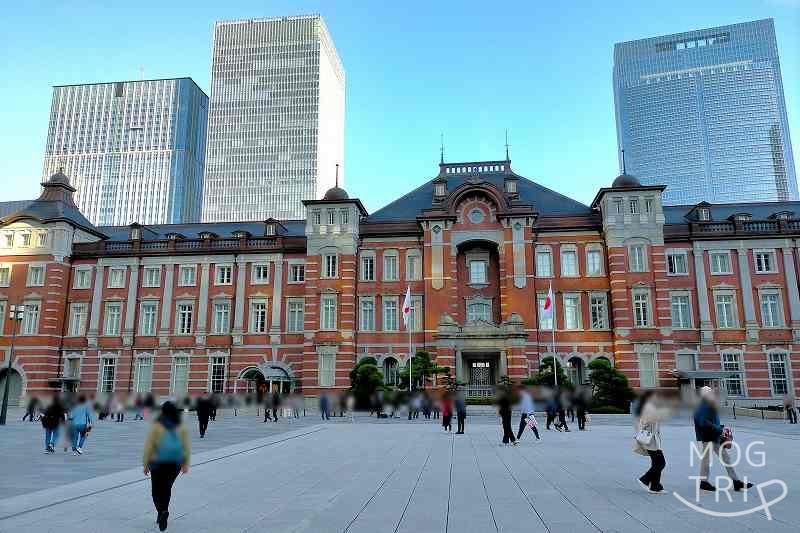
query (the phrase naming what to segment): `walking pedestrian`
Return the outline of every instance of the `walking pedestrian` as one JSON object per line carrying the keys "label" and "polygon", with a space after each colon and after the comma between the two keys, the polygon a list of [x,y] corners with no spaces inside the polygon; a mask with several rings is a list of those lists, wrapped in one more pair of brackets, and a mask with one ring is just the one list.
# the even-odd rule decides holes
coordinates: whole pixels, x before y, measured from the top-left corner
{"label": "walking pedestrian", "polygon": [[204,438],[208,426],[211,410],[211,399],[207,394],[200,397],[197,402],[196,409],[196,413],[198,420],[200,439]]}
{"label": "walking pedestrian", "polygon": [[587,403],[586,398],[582,390],[575,396],[574,400],[574,404],[576,412],[577,418],[578,427],[580,431],[584,431],[586,429],[587,415]]}
{"label": "walking pedestrian", "polygon": [[319,403],[322,420],[330,420],[329,413],[329,399],[326,394],[323,393],[320,397]]}
{"label": "walking pedestrian", "polygon": [[569,432],[570,431],[566,421],[565,410],[565,398],[563,394],[557,393],[556,398],[556,410],[558,418],[558,422],[554,427],[559,431]]}
{"label": "walking pedestrian", "polygon": [[651,466],[639,479],[639,483],[652,494],[666,494],[661,481],[661,475],[666,463],[662,449],[661,421],[669,415],[669,410],[658,405],[654,391],[646,391],[637,404],[634,415],[638,420],[638,430],[634,437],[634,452],[641,455],[650,456]]}
{"label": "walking pedestrian", "polygon": [[700,470],[700,481],[699,488],[706,491],[716,491],[716,487],[708,481],[709,472],[712,455],[719,455],[728,475],[733,482],[733,487],[736,492],[751,488],[754,484],[741,481],[731,463],[727,450],[733,434],[721,424],[717,408],[718,401],[715,393],[709,386],[703,386],[700,392],[701,401],[694,413],[694,420],[696,440],[700,442],[702,447],[702,456]]}
{"label": "walking pedestrian", "polygon": [[506,445],[510,442],[514,445],[518,444],[513,431],[511,423],[512,411],[512,400],[510,391],[506,388],[503,388],[499,393],[497,402],[498,404],[498,413],[501,419],[501,421],[503,432],[502,444]]}
{"label": "walking pedestrian", "polygon": [[269,420],[272,421],[271,412],[273,398],[271,393],[267,393],[264,397],[264,418],[263,422],[265,423]]}
{"label": "walking pedestrian", "polygon": [[787,394],[784,398],[784,407],[786,414],[788,420],[790,424],[797,424],[798,420],[796,410],[794,406],[795,401],[793,394]]}
{"label": "walking pedestrian", "polygon": [[537,440],[540,440],[540,437],[534,415],[535,408],[532,396],[528,390],[522,387],[519,392],[520,399],[519,404],[519,409],[521,413],[519,428],[516,438],[519,440],[523,433],[525,428],[529,426],[529,419],[531,422],[530,427]]}
{"label": "walking pedestrian", "polygon": [[29,422],[34,422],[36,417],[36,412],[38,408],[39,404],[39,399],[34,396],[29,401],[27,406],[26,411],[22,419],[23,422],[27,418]]}
{"label": "walking pedestrian", "polygon": [[278,409],[281,403],[281,399],[280,394],[275,390],[272,395],[272,408],[273,422],[278,423]]}
{"label": "walking pedestrian", "polygon": [[452,399],[449,394],[450,393],[445,393],[442,399],[442,424],[445,431],[451,432],[452,428],[452,416],[453,406]]}
{"label": "walking pedestrian", "polygon": [[150,430],[145,441],[143,455],[143,470],[145,475],[151,475],[151,493],[153,502],[157,512],[157,522],[160,531],[166,530],[168,525],[169,507],[173,484],[179,473],[188,474],[190,459],[190,442],[188,432],[181,422],[181,416],[180,412],[174,403],[168,401],[162,405],[160,414]]}
{"label": "walking pedestrian", "polygon": [[59,431],[62,424],[65,420],[65,409],[57,393],[54,394],[51,402],[44,411],[41,421],[43,427],[45,431],[45,453],[54,453],[56,445],[58,441]]}
{"label": "walking pedestrian", "polygon": [[557,401],[555,397],[551,397],[548,401],[546,405],[546,429],[549,430],[551,429],[551,425],[554,421],[557,413]]}
{"label": "walking pedestrian", "polygon": [[463,393],[458,393],[455,401],[455,405],[457,420],[457,430],[456,434],[465,434],[465,420],[467,412],[466,411],[466,402]]}
{"label": "walking pedestrian", "polygon": [[81,396],[78,400],[78,404],[70,411],[68,417],[70,426],[71,440],[71,446],[74,456],[82,455],[86,439],[92,427],[92,411],[91,404],[85,396]]}

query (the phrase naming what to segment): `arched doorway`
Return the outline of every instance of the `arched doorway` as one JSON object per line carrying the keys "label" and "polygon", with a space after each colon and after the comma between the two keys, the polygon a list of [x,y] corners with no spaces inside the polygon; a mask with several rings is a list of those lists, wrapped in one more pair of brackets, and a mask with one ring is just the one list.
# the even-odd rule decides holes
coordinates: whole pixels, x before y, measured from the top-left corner
{"label": "arched doorway", "polygon": [[[2,395],[5,388],[7,379],[9,384],[8,401],[8,405],[13,406],[18,406],[22,392],[22,376],[14,369],[9,369],[5,368],[0,371],[0,395]],[[8,377],[10,371],[10,380]]]}
{"label": "arched doorway", "polygon": [[574,356],[567,361],[567,373],[574,386],[582,385],[587,381],[586,368],[582,358]]}
{"label": "arched doorway", "polygon": [[387,357],[383,362],[382,366],[385,385],[389,385],[396,386],[399,382],[399,365],[397,360],[393,357]]}
{"label": "arched doorway", "polygon": [[264,376],[260,369],[256,367],[251,367],[242,371],[238,379],[245,381],[245,391],[249,394],[255,394],[260,397],[263,393],[265,389],[265,381]]}

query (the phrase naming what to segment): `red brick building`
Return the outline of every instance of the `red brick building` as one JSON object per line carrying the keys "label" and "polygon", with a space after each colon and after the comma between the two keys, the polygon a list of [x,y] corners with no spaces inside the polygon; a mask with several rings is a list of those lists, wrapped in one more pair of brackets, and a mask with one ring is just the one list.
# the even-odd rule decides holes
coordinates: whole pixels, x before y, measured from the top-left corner
{"label": "red brick building", "polygon": [[588,380],[587,363],[603,356],[628,375],[634,387],[671,387],[717,381],[742,404],[775,404],[800,387],[800,293],[798,289],[798,247],[800,202],[662,207],[662,186],[643,186],[633,177],[622,175],[586,206],[515,174],[508,161],[441,164],[435,178],[370,215],[359,201],[334,187],[320,200],[306,201],[307,220],[151,226],[94,227],[76,210],[67,176],[52,175],[38,200],[16,206],[0,220],[0,310],[4,319],[0,339],[0,358],[6,368],[14,325],[8,318],[8,306],[24,303],[27,313],[17,332],[10,379],[13,402],[60,387],[95,393],[151,392],[158,397],[241,391],[263,381],[314,398],[324,389],[347,389],[349,371],[361,356],[376,357],[389,383],[408,358],[408,333],[403,324],[401,309],[407,286],[412,293],[411,342],[414,351],[424,349],[469,385],[470,394],[484,395],[503,375],[518,380],[537,370],[541,360],[552,353],[552,325],[539,315],[551,283],[556,296],[555,352],[577,382]]}

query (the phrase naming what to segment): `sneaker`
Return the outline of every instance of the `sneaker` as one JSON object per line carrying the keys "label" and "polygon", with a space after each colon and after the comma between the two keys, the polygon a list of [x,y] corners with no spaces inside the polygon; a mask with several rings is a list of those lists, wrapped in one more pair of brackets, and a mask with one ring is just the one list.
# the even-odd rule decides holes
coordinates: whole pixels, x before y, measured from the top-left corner
{"label": "sneaker", "polygon": [[519,443],[519,441],[517,440],[513,442],[512,445],[517,446]]}
{"label": "sneaker", "polygon": [[81,454],[83,453],[81,448],[76,448],[75,452],[79,455],[83,455]]}
{"label": "sneaker", "polygon": [[52,453],[50,449],[51,448],[46,448],[43,453],[48,454]]}
{"label": "sneaker", "polygon": [[159,528],[160,531],[164,531],[167,529],[169,512],[165,511],[166,512],[159,513],[157,521]]}
{"label": "sneaker", "polygon": [[699,488],[706,491],[715,492],[716,488],[706,480],[700,482]]}
{"label": "sneaker", "polygon": [[649,491],[650,491],[650,489],[649,485],[642,480],[642,478],[639,478],[637,481],[644,490]]}
{"label": "sneaker", "polygon": [[555,426],[555,428],[558,432],[562,432],[564,430],[561,427],[557,426]]}
{"label": "sneaker", "polygon": [[658,486],[654,488],[649,488],[648,491],[651,494],[666,494],[666,492],[663,487],[663,486],[658,485],[660,486]]}
{"label": "sneaker", "polygon": [[752,487],[753,485],[751,482],[745,483],[739,480],[734,480],[733,483],[734,490],[738,492],[742,490],[742,489],[746,490]]}
{"label": "sneaker", "polygon": [[76,449],[74,452],[73,450],[73,455],[75,456],[79,456],[80,454]]}

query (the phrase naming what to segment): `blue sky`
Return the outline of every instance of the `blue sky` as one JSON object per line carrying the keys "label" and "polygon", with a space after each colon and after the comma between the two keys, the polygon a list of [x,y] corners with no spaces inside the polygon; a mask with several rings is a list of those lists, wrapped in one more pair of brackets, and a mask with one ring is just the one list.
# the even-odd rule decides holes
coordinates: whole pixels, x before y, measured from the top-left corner
{"label": "blue sky", "polygon": [[208,92],[212,28],[215,20],[278,16],[318,12],[324,16],[347,72],[346,189],[373,211],[437,174],[440,132],[444,134],[448,162],[503,158],[504,130],[509,129],[512,164],[518,173],[586,203],[618,174],[612,86],[612,50],[615,42],[769,17],[775,21],[795,157],[800,161],[800,0],[673,0],[667,5],[639,0],[607,2],[365,1],[346,1],[142,0],[134,2],[30,0],[4,6],[0,42],[0,200],[25,199],[37,196],[48,120],[52,85],[138,79],[141,65],[146,78],[190,76]]}

